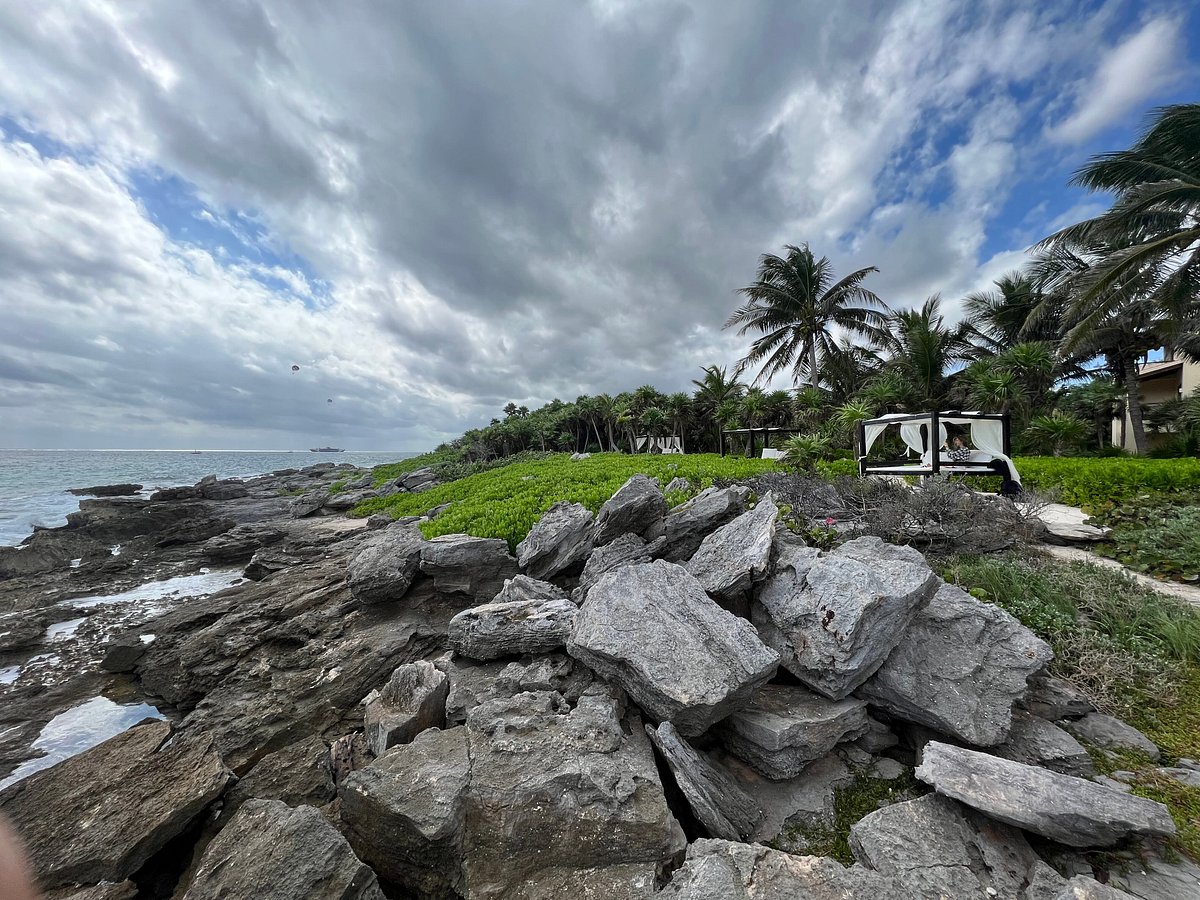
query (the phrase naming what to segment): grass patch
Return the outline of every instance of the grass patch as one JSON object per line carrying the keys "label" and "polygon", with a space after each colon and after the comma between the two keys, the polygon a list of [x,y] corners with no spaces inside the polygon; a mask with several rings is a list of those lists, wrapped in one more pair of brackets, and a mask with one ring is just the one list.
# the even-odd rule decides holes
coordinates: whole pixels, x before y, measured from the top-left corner
{"label": "grass patch", "polygon": [[1157,494],[1141,495],[1126,502],[1105,504],[1092,515],[1095,522],[1113,528],[1110,541],[1097,547],[1097,552],[1117,560],[1136,571],[1188,583],[1200,582],[1200,492],[1190,492],[1181,494]]}
{"label": "grass patch", "polygon": [[742,478],[773,470],[775,462],[709,454],[679,455],[629,455],[608,453],[573,462],[568,454],[555,454],[533,461],[513,463],[468,476],[418,494],[397,494],[389,497],[370,499],[354,508],[350,515],[363,516],[382,511],[394,516],[421,515],[442,504],[450,503],[452,507],[421,528],[426,537],[455,533],[504,538],[513,550],[547,509],[560,500],[580,503],[594,512],[633,474],[644,473],[665,483],[679,475],[705,488],[716,478]]}

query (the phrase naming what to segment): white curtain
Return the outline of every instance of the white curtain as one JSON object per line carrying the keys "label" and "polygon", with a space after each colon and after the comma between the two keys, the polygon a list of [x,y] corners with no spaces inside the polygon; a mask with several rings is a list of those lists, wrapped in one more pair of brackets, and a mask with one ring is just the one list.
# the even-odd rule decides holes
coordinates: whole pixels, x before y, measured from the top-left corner
{"label": "white curtain", "polygon": [[988,453],[1006,463],[1010,479],[1020,485],[1020,477],[1011,459],[1004,454],[1003,433],[1003,423],[998,420],[977,420],[970,423],[971,441],[975,447]]}
{"label": "white curtain", "polygon": [[888,426],[886,423],[865,425],[865,445],[862,451],[864,457],[869,455],[870,449],[877,438],[885,431]]}

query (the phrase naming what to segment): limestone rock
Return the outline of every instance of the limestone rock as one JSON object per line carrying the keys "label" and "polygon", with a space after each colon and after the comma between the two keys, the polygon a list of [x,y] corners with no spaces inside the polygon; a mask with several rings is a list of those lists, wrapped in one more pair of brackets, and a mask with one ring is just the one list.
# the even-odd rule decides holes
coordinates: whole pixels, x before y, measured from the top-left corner
{"label": "limestone rock", "polygon": [[866,681],[880,667],[903,637],[907,626],[936,590],[938,580],[918,551],[885,543],[875,537],[862,537],[848,542],[833,552],[816,558],[800,549],[787,548],[778,557],[775,575],[763,582],[753,608],[753,620],[766,642],[780,653],[782,665],[815,690],[833,699],[842,699]]}
{"label": "limestone rock", "polygon": [[257,524],[238,525],[226,532],[211,538],[204,542],[202,549],[207,556],[217,562],[240,562],[250,560],[256,551],[263,547],[275,544],[283,540],[284,534],[278,529]]}
{"label": "limestone rock", "polygon": [[400,600],[407,592],[418,572],[424,540],[419,531],[412,527],[392,527],[381,531],[366,540],[347,566],[347,579],[355,600],[365,603],[376,603]]}
{"label": "limestone rock", "polygon": [[747,499],[750,493],[748,488],[737,486],[728,488],[708,488],[669,512],[666,517],[664,535],[652,544],[650,550],[652,556],[671,562],[681,562],[690,558],[700,546],[706,536],[744,512]]}
{"label": "limestone rock", "polygon": [[754,508],[714,531],[705,538],[696,552],[684,567],[699,580],[709,594],[718,599],[732,600],[748,592],[752,585],[766,577],[770,564],[778,509],[769,492],[762,497]]}
{"label": "limestone rock", "polygon": [[668,722],[663,722],[656,729],[649,725],[645,726],[647,734],[670,768],[679,787],[696,817],[712,836],[728,840],[750,840],[763,812],[729,775],[700,754],[678,735],[674,727]]}
{"label": "limestone rock", "polygon": [[1102,884],[1089,876],[1079,875],[1067,882],[1062,891],[1056,896],[1054,900],[1138,900],[1135,896],[1111,886]]}
{"label": "limestone rock", "polygon": [[1131,835],[1174,835],[1176,827],[1166,807],[1156,802],[1126,795],[1089,781],[1006,760],[991,755],[932,741],[925,748],[922,762],[914,774],[935,788],[938,793],[955,799],[995,819],[1074,847],[1110,846]]}
{"label": "limestone rock", "polygon": [[568,598],[566,591],[551,583],[531,578],[525,575],[518,574],[506,580],[498,593],[492,598],[491,603],[508,603],[524,601],[550,601]]}
{"label": "limestone rock", "polygon": [[464,533],[436,536],[421,545],[420,570],[432,579],[436,591],[447,594],[454,593],[467,594],[475,603],[491,601],[507,580],[518,574],[517,562],[509,553],[507,544],[503,539],[473,537]]}
{"label": "limestone rock", "polygon": [[1087,698],[1070,684],[1045,672],[1041,672],[1030,676],[1025,696],[1019,700],[1017,705],[1026,709],[1031,713],[1052,722],[1062,719],[1071,719],[1080,718],[1094,711],[1094,707]]}
{"label": "limestone rock", "polygon": [[371,692],[365,700],[365,730],[369,747],[377,757],[390,747],[410,742],[425,729],[444,726],[446,701],[450,685],[449,679],[430,662],[420,660],[397,667],[382,690]]}
{"label": "limestone rock", "polygon": [[289,506],[289,512],[292,518],[304,518],[317,512],[322,508],[329,497],[329,490],[323,486],[309,490],[292,500]]}
{"label": "limestone rock", "polygon": [[282,801],[289,806],[307,805],[316,807],[331,802],[336,795],[329,750],[324,740],[317,736],[311,736],[265,756],[226,793],[222,817],[227,818],[248,799],[265,799]]}
{"label": "limestone rock", "polygon": [[446,731],[432,730],[421,733],[413,743],[394,747],[367,766],[350,774],[340,787],[341,813],[348,841],[358,855],[372,866],[386,884],[434,896],[444,896],[460,887],[462,879],[462,843],[466,794],[471,768],[466,729],[459,727]]}
{"label": "limestone rock", "polygon": [[833,859],[813,856],[794,856],[759,845],[706,839],[694,842],[688,848],[686,861],[659,895],[664,900],[788,900],[880,900],[905,897],[894,880],[858,866],[847,869]]}
{"label": "limestone rock", "polygon": [[593,586],[577,618],[567,646],[568,653],[599,674],[622,687],[651,717],[672,722],[683,735],[695,736],[743,704],[773,675],[778,665],[778,655],[763,644],[749,623],[720,608],[705,592],[699,582],[681,567],[660,560],[649,564],[622,568],[607,573]]}
{"label": "limestone rock", "polygon": [[567,598],[551,600],[537,600],[485,604],[464,610],[453,617],[449,623],[448,640],[451,648],[461,655],[480,660],[487,660],[526,653],[547,653],[565,646],[579,608]]}
{"label": "limestone rock", "polygon": [[687,479],[681,476],[675,476],[666,486],[663,492],[666,494],[677,492],[690,492],[692,488],[691,482]]}
{"label": "limestone rock", "polygon": [[926,607],[918,612],[900,641],[877,672],[859,690],[859,695],[898,717],[925,725],[975,746],[990,746],[1004,741],[1010,729],[1013,703],[1025,694],[1027,677],[1041,669],[1054,655],[1048,646],[1008,613],[991,604],[984,603],[954,585],[942,584]]}
{"label": "limestone rock", "polygon": [[651,560],[646,543],[641,537],[633,534],[626,534],[618,537],[609,543],[593,550],[588,557],[573,597],[578,603],[582,603],[586,597],[587,591],[606,573],[622,566],[646,563]]}
{"label": "limestone rock", "polygon": [[256,900],[265,896],[282,900],[384,900],[374,873],[355,856],[345,839],[315,808],[304,806],[292,808],[277,800],[248,800],[207,848],[183,900]]}
{"label": "limestone rock", "polygon": [[832,701],[814,694],[803,688],[783,685],[766,685],[757,692],[746,705],[735,711],[718,724],[717,733],[730,752],[742,759],[767,778],[780,781],[794,778],[811,762],[825,756],[839,743],[856,739],[868,733],[868,719],[865,701],[854,699]]}
{"label": "limestone rock", "polygon": [[1093,711],[1080,719],[1063,723],[1063,727],[1081,741],[1094,747],[1105,749],[1132,750],[1143,754],[1155,761],[1159,760],[1161,755],[1157,746],[1141,732],[1116,718]]}
{"label": "limestone rock", "polygon": [[1019,830],[991,821],[938,794],[930,794],[872,812],[851,827],[850,844],[856,861],[877,872],[895,878],[905,888],[902,896],[940,898],[1008,898],[1012,900],[1049,900],[1055,893],[1034,895],[1025,890],[1035,877],[1054,892],[1066,882],[1042,862]]}
{"label": "limestone rock", "polygon": [[635,474],[602,505],[596,517],[594,539],[594,546],[603,546],[623,534],[635,534],[647,539],[653,540],[661,535],[667,510],[667,504],[660,486],[644,474]]}
{"label": "limestone rock", "polygon": [[181,737],[164,747],[171,734],[170,723],[157,721],[139,725],[56,765],[31,775],[0,792],[0,811],[22,835],[27,847],[30,865],[40,885],[47,889],[65,884],[123,880],[135,872],[155,853],[183,831],[222,793],[233,778],[206,736]]}
{"label": "limestone rock", "polygon": [[991,752],[998,756],[1025,764],[1039,766],[1062,774],[1084,777],[1094,775],[1094,767],[1090,756],[1084,747],[1064,730],[1040,717],[1021,711],[1015,711],[1013,717],[1012,726],[1006,741],[992,748]]}
{"label": "limestone rock", "polygon": [[538,521],[517,548],[519,564],[531,578],[544,579],[570,572],[583,564],[592,548],[592,514],[580,504],[562,501],[553,505]]}

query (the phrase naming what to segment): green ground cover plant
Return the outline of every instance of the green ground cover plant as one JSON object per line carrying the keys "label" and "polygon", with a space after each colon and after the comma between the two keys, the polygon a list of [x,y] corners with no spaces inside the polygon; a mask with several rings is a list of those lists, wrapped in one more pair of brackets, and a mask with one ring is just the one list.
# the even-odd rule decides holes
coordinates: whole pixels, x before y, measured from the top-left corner
{"label": "green ground cover plant", "polygon": [[775,462],[712,454],[670,455],[631,455],[608,453],[573,461],[568,454],[554,454],[532,461],[512,463],[456,480],[418,494],[400,494],[366,501],[352,510],[352,515],[362,516],[384,511],[393,516],[421,515],[442,504],[452,504],[444,513],[421,527],[426,537],[455,533],[504,538],[513,550],[547,509],[560,500],[582,503],[594,512],[633,474],[641,473],[658,478],[664,485],[679,475],[689,480],[697,490],[711,485],[714,478],[744,478],[775,469]]}
{"label": "green ground cover plant", "polygon": [[1061,502],[1081,507],[1088,513],[1100,510],[1107,504],[1123,502],[1146,493],[1200,492],[1200,459],[1153,459],[1137,457],[1019,457],[1015,461],[1025,486],[1041,491],[1056,491]]}
{"label": "green ground cover plant", "polygon": [[1125,501],[1105,503],[1093,516],[1093,522],[1113,528],[1109,542],[1096,546],[1097,553],[1117,560],[1136,571],[1188,583],[1200,582],[1200,492],[1193,492],[1162,494],[1143,494]]}

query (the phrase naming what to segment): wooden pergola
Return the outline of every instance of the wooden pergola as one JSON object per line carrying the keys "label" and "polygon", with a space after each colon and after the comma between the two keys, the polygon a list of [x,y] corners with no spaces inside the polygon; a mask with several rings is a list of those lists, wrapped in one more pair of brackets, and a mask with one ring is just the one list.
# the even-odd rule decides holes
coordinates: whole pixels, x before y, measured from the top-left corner
{"label": "wooden pergola", "polygon": [[768,446],[771,436],[779,434],[792,435],[804,433],[803,429],[779,427],[762,427],[758,428],[748,428],[726,429],[721,431],[722,438],[721,455],[726,455],[726,437],[734,435],[749,435],[749,442],[747,454],[750,458],[755,456],[757,438],[761,436],[764,448]]}
{"label": "wooden pergola", "polygon": [[[996,463],[1002,460],[1015,476],[1015,469],[1011,461],[1011,427],[1008,415],[953,411],[940,412],[934,411],[914,414],[892,414],[874,419],[860,421],[857,426],[859,451],[858,464],[859,474],[934,476],[944,471],[955,474],[974,475],[997,475]],[[966,460],[943,460],[940,450],[944,424],[969,425],[975,422],[994,422],[999,424],[1001,429],[1000,445],[972,452],[977,456],[990,458]],[[915,466],[910,458],[875,460],[869,458],[870,448],[884,429],[893,425],[903,426],[917,424],[921,442],[922,460]],[[910,440],[905,439],[911,451],[917,449]]]}

